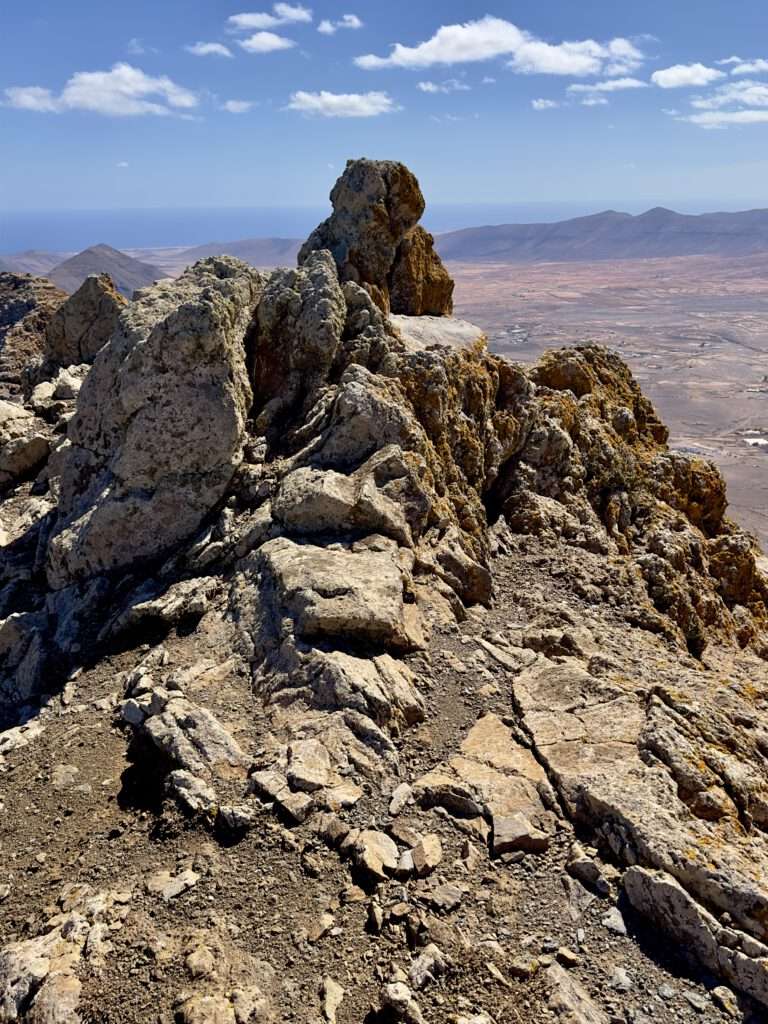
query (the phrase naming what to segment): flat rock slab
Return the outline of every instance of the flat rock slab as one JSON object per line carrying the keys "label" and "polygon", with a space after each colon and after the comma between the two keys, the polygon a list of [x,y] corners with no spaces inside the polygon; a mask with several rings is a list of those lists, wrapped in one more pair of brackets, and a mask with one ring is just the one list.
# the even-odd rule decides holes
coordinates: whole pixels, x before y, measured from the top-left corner
{"label": "flat rock slab", "polygon": [[486,337],[483,330],[475,324],[459,318],[434,316],[409,316],[392,314],[389,321],[397,328],[406,345],[407,352],[415,352],[422,351],[433,345],[441,345],[459,349],[469,348]]}
{"label": "flat rock slab", "polygon": [[260,550],[260,557],[272,586],[272,595],[278,616],[292,618],[296,635],[306,639],[338,637],[401,649],[413,646],[406,626],[403,596],[403,576],[389,551],[358,551],[297,544],[284,538],[278,538],[265,544]]}

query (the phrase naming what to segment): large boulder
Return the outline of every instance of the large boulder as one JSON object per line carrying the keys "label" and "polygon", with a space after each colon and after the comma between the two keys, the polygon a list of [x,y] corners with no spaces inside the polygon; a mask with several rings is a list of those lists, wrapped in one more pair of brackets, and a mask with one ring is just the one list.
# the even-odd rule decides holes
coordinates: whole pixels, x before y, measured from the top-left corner
{"label": "large boulder", "polygon": [[236,259],[224,257],[202,260],[176,281],[164,281],[140,292],[125,309],[110,343],[100,351],[79,395],[77,411],[69,426],[68,447],[62,457],[58,520],[48,549],[47,568],[50,585],[57,588],[80,578],[127,567],[158,556],[192,534],[222,497],[241,459],[246,417],[252,400],[246,370],[244,336],[262,289],[261,274]]}
{"label": "large boulder", "polygon": [[46,331],[46,357],[57,366],[92,363],[97,353],[111,337],[126,301],[116,290],[109,274],[96,274],[88,276],[79,289],[62,304],[51,318]]}
{"label": "large boulder", "polygon": [[382,310],[409,315],[446,315],[452,312],[453,283],[434,250],[432,236],[417,225],[425,206],[419,183],[411,171],[400,162],[361,159],[348,161],[345,171],[335,184],[330,196],[334,212],[311,234],[298,254],[300,266],[315,250],[328,249],[333,254],[342,282],[352,281],[362,285]]}

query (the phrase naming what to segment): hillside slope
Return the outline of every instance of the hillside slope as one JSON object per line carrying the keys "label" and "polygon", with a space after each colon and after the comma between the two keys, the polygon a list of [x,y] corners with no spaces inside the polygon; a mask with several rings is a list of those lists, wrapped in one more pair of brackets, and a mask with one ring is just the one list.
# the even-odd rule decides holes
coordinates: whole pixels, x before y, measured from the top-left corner
{"label": "hillside slope", "polygon": [[704,254],[736,256],[768,251],[768,210],[692,215],[684,215],[662,208],[655,208],[637,216],[611,211],[554,223],[485,226],[441,234],[435,241],[442,258],[450,260],[507,261],[513,262],[644,258]]}
{"label": "hillside slope", "polygon": [[95,274],[108,274],[119,291],[129,297],[136,289],[144,287],[163,277],[163,273],[157,267],[137,260],[105,244],[100,244],[88,248],[57,265],[46,274],[48,278],[65,291],[72,293],[78,289],[88,275]]}
{"label": "hillside slope", "polygon": [[238,258],[255,267],[271,267],[295,264],[301,240],[280,238],[256,238],[225,242],[212,242],[189,249],[179,255],[178,260],[183,260],[189,265],[207,256],[226,255]]}

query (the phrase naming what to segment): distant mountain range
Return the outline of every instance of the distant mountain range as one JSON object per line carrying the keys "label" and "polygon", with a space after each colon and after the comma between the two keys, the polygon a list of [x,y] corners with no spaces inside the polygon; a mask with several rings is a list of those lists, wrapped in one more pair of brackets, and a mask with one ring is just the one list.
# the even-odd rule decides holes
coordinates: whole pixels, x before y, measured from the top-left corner
{"label": "distant mountain range", "polygon": [[65,291],[72,293],[79,287],[88,275],[96,273],[108,273],[119,291],[130,297],[134,290],[150,284],[166,275],[157,267],[131,257],[105,244],[100,244],[89,248],[65,260],[45,273],[48,278]]}
{"label": "distant mountain range", "polygon": [[465,229],[440,235],[437,239],[437,249],[443,259],[461,261],[529,262],[650,258],[694,255],[741,256],[768,251],[768,209],[731,213],[684,215],[658,206],[637,216],[613,211],[553,223],[500,225]]}
{"label": "distant mountain range", "polygon": [[209,243],[186,250],[177,257],[191,263],[210,255],[229,255],[239,258],[256,267],[273,267],[279,265],[294,265],[298,252],[303,240],[286,238],[255,238],[236,241]]}
{"label": "distant mountain range", "polygon": [[[638,216],[612,211],[551,223],[489,225],[436,235],[436,247],[442,259],[471,262],[526,262],[590,261],[704,255],[731,257],[768,253],[768,208],[742,212],[684,215],[658,206]],[[119,290],[130,296],[133,291],[169,274],[174,276],[196,261],[209,255],[232,255],[260,268],[294,264],[302,239],[270,237],[208,243],[190,248],[132,250],[132,256],[106,245],[96,245],[75,255],[34,250],[0,257],[0,269],[46,276],[66,291],[74,291],[89,273],[109,273]]]}

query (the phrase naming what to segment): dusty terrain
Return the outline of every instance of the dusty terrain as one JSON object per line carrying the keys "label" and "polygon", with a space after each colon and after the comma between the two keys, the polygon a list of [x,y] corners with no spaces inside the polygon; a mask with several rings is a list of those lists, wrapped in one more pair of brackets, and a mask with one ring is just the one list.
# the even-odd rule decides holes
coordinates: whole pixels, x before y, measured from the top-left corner
{"label": "dusty terrain", "polygon": [[549,347],[592,340],[615,349],[625,360],[671,430],[671,446],[714,458],[726,478],[732,515],[768,545],[768,447],[754,442],[768,438],[768,257],[741,258],[688,257],[591,263],[501,264],[477,263],[449,264],[456,283],[456,312],[486,328],[492,349],[518,361],[533,362]]}

